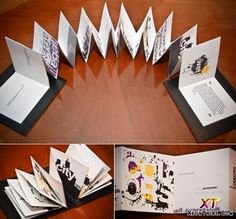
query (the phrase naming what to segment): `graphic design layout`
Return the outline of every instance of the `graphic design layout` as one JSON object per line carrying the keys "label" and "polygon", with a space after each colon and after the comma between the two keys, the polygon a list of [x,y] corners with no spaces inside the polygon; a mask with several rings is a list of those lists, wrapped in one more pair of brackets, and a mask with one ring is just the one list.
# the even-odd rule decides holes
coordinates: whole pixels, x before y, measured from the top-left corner
{"label": "graphic design layout", "polygon": [[[0,121],[4,124],[22,134],[26,134],[44,111],[63,85],[65,81],[59,77],[59,61],[60,51],[72,67],[76,67],[76,58],[77,48],[79,48],[84,61],[88,61],[92,41],[94,40],[97,48],[105,59],[109,42],[110,37],[117,57],[121,46],[121,40],[123,40],[132,58],[134,59],[142,42],[146,61],[148,61],[152,54],[152,63],[155,64],[162,58],[165,53],[170,52],[168,67],[168,77],[172,78],[180,71],[178,89],[203,127],[213,124],[217,122],[236,115],[236,105],[235,101],[215,77],[220,45],[220,39],[219,37],[199,45],[197,43],[197,25],[194,26],[174,41],[171,41],[171,36],[173,17],[173,12],[170,13],[160,28],[156,31],[153,15],[151,6],[148,11],[138,31],[136,31],[129,17],[123,4],[121,4],[119,17],[116,28],[113,26],[106,2],[103,9],[99,31],[97,31],[82,7],[77,34],[73,29],[68,21],[62,12],[60,12],[58,32],[58,40],[55,39],[35,21],[34,28],[33,48],[31,49],[17,42],[6,37],[6,40],[14,66],[14,70],[13,74],[6,76],[4,73],[0,79]],[[232,130],[236,126],[229,125],[226,131]],[[216,135],[222,134],[225,130],[221,130]]]}
{"label": "graphic design layout", "polygon": [[187,210],[194,209],[217,209],[236,212],[236,189],[234,185],[235,179],[236,151],[229,148],[197,153],[177,156],[173,156],[149,152],[123,147],[116,147],[115,152],[115,207],[116,211],[122,210],[148,212],[163,213],[186,213]]}

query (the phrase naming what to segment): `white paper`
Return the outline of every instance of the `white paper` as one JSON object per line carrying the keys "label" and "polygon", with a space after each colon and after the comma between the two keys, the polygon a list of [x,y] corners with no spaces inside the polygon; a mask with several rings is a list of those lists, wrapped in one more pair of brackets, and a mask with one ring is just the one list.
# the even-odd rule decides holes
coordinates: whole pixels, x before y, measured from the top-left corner
{"label": "white paper", "polygon": [[174,157],[172,156],[136,150],[122,147],[122,157],[118,156],[119,160],[121,158],[120,166],[119,170],[121,174],[120,177],[121,177],[119,185],[117,185],[116,190],[119,190],[120,198],[116,200],[121,202],[120,209],[123,210],[137,211],[163,213],[172,213],[174,206]]}
{"label": "white paper", "polygon": [[32,110],[48,89],[48,87],[26,77],[18,73],[14,73],[0,88],[0,112],[4,115],[21,124],[28,115]]}
{"label": "white paper", "polygon": [[0,87],[0,113],[4,115],[21,124],[49,88],[49,83],[47,75],[43,61],[40,55],[32,50],[10,39],[6,38],[8,46],[16,72]]}
{"label": "white paper", "polygon": [[87,63],[90,48],[91,40],[91,33],[99,50],[104,58],[106,57],[107,50],[109,37],[112,26],[112,22],[108,11],[106,3],[104,5],[100,26],[99,31],[97,31],[87,15],[84,9],[82,7],[81,14],[80,23],[77,36],[78,36],[78,39],[83,58]]}
{"label": "white paper", "polygon": [[30,204],[28,201],[28,200],[25,195],[21,187],[20,183],[18,179],[8,179],[7,182],[10,187],[11,188],[12,188],[18,193],[20,197],[24,199],[26,202]]}
{"label": "white paper", "polygon": [[215,75],[219,52],[220,42],[220,37],[206,42],[199,45],[183,51],[183,55],[180,74],[179,83],[179,88],[182,94],[197,117],[203,126],[206,126],[213,123],[228,117],[236,114],[236,104],[216,79]]}
{"label": "white paper", "polygon": [[102,172],[108,172],[110,169],[101,159],[84,144],[71,144],[73,145],[69,145],[68,150],[67,148],[66,154],[79,161],[86,164],[89,168],[89,170],[87,174],[90,182],[91,182]]}
{"label": "white paper", "polygon": [[37,82],[48,87],[49,87],[49,82],[47,74],[43,60],[41,55],[40,54],[25,46],[13,40],[6,37],[6,40],[13,64],[16,72]]}
{"label": "white paper", "polygon": [[33,218],[37,216],[39,215],[28,216],[30,217],[25,217],[23,213],[20,209],[18,203],[17,203],[15,198],[14,197],[12,192],[9,186],[8,186],[6,187],[5,188],[5,192],[8,197],[12,203],[15,208],[22,219],[28,219]]}
{"label": "white paper", "polygon": [[[46,207],[59,207],[61,206],[49,200],[38,191],[40,191],[37,185],[37,183],[33,175],[32,175],[16,169],[16,171],[17,177],[23,192],[25,196],[27,201],[31,206]],[[24,176],[28,175],[27,176],[27,177]]]}
{"label": "white paper", "polygon": [[180,71],[181,64],[182,58],[182,54],[185,49],[188,49],[194,46],[196,46],[197,40],[197,25],[196,25],[193,27],[178,38],[171,44],[170,48],[170,52],[168,66],[168,76],[170,77],[174,75],[178,72]]}
{"label": "white paper", "polygon": [[57,79],[58,75],[59,65],[59,45],[57,41],[47,32],[41,27],[38,23],[34,22],[34,35],[33,46],[33,50],[41,54],[46,64],[48,71],[53,77]]}
{"label": "white paper", "polygon": [[14,198],[19,208],[22,212],[25,217],[27,217],[40,214],[46,213],[49,210],[44,208],[38,207],[32,207],[23,199],[21,197],[10,184],[10,188]]}
{"label": "white paper", "polygon": [[86,13],[82,7],[81,12],[79,26],[77,34],[77,37],[80,49],[82,56],[86,63],[88,60],[90,50],[91,42],[92,32],[90,26],[89,20],[86,14]]}
{"label": "white paper", "polygon": [[155,64],[168,50],[171,44],[171,36],[172,26],[173,16],[173,12],[171,12],[171,13],[158,31],[155,39],[153,53],[153,59],[152,63]]}
{"label": "white paper", "polygon": [[65,196],[62,184],[63,183],[55,179],[46,172],[31,156],[31,160],[33,169],[37,184],[40,189],[41,193],[42,194],[51,200],[59,204],[64,207],[67,207],[66,203]]}
{"label": "white paper", "polygon": [[77,38],[76,34],[71,26],[61,11],[60,14],[59,24],[58,35],[58,42],[60,46],[62,52],[65,57],[68,61],[72,67],[75,67],[76,57],[77,39]]}
{"label": "white paper", "polygon": [[179,88],[202,81],[206,79],[209,79],[215,76],[215,75],[218,59],[220,47],[220,37],[211,40],[203,43],[196,46],[183,51],[179,82]]}
{"label": "white paper", "polygon": [[212,198],[216,198],[214,208],[218,207],[222,210],[228,210],[229,190],[228,182],[229,176],[228,167],[229,169],[229,149],[222,149],[206,152],[202,152],[193,154],[177,156],[175,162],[176,175],[175,178],[175,213],[182,213],[186,211],[186,209],[200,209],[212,208],[212,200],[207,201],[206,205],[203,205],[202,199],[206,200]]}
{"label": "white paper", "polygon": [[64,153],[53,148],[51,148],[50,151],[50,168],[49,172],[52,177],[56,178],[56,180],[59,176],[63,184],[64,189],[76,200],[79,196],[79,194],[84,184],[84,182],[86,175],[88,171],[88,167],[84,165],[78,161],[72,158]]}

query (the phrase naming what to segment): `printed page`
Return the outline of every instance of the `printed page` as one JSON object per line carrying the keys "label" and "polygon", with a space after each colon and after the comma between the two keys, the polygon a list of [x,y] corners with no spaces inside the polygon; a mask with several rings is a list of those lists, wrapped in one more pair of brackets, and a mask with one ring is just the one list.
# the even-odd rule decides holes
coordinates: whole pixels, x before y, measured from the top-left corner
{"label": "printed page", "polygon": [[49,88],[49,83],[47,75],[41,55],[26,47],[6,37],[6,39],[8,46],[12,59],[16,71],[0,88],[0,113],[13,120],[21,124],[46,92]]}
{"label": "printed page", "polygon": [[71,66],[74,67],[75,67],[76,57],[77,39],[77,38],[76,34],[71,26],[61,11],[60,13],[59,25],[58,34],[58,42],[60,46],[62,52],[65,57],[68,61]]}
{"label": "printed page", "polygon": [[49,87],[49,81],[45,67],[42,57],[40,54],[25,46],[11,39],[6,37],[6,41],[11,57],[14,66],[15,72],[16,72],[34,81],[46,86],[47,87]]}
{"label": "printed page", "polygon": [[218,59],[220,47],[220,37],[214,39],[195,46],[183,51],[182,56],[181,68],[180,72],[179,83],[179,88],[185,87],[186,86],[192,84],[208,79],[215,77],[215,75]]}
{"label": "printed page", "polygon": [[[64,190],[69,193],[71,197],[75,200],[77,200],[79,196],[81,190],[84,184],[85,179],[89,168],[78,161],[74,159],[62,152],[51,147],[50,152],[50,167],[49,174],[55,178],[59,173],[59,176],[63,184]],[[55,174],[55,170],[57,171]]]}
{"label": "printed page", "polygon": [[170,47],[170,52],[168,66],[168,76],[170,77],[174,75],[178,72],[180,71],[180,69],[182,58],[182,54],[185,49],[188,49],[194,46],[196,46],[197,40],[197,25],[196,25],[186,32],[172,43]]}
{"label": "printed page", "polygon": [[11,202],[22,219],[28,219],[33,218],[42,214],[43,214],[45,213],[35,214],[31,216],[26,217],[21,210],[19,205],[16,200],[10,187],[11,186],[8,186],[4,188],[5,190],[5,192]]}
{"label": "printed page", "polygon": [[43,96],[47,91],[49,87],[39,83],[23,75],[18,73],[14,73],[0,88],[0,113],[9,118],[21,124],[29,114]]}
{"label": "printed page", "polygon": [[11,188],[12,188],[18,193],[21,198],[25,200],[28,204],[30,204],[22,189],[22,188],[18,179],[7,179],[7,182],[10,187]]}
{"label": "printed page", "polygon": [[203,126],[206,126],[223,119],[236,114],[236,104],[220,84],[216,78],[211,78],[185,87],[179,88],[182,94],[197,117]]}
{"label": "printed page", "polygon": [[173,213],[174,180],[174,160],[173,156],[165,155],[142,151],[127,148],[123,148],[123,154],[122,161],[119,171],[122,173],[121,180],[121,186],[120,190],[121,196],[121,210],[140,211],[146,212],[167,213]]}
{"label": "printed page", "polygon": [[82,7],[81,12],[80,18],[78,31],[77,33],[77,37],[81,53],[84,60],[86,62],[88,61],[88,57],[89,57],[91,43],[92,31],[90,27],[89,19],[88,18],[86,13],[84,9]]}
{"label": "printed page", "polygon": [[235,115],[236,111],[236,104],[216,79],[215,74],[218,59],[220,44],[220,37],[209,41],[183,51],[183,56],[182,60],[180,76],[179,81],[179,88],[182,94],[197,117],[203,126],[206,126],[213,123],[221,120],[230,116]]}
{"label": "printed page", "polygon": [[158,31],[155,38],[153,54],[153,59],[152,63],[154,64],[166,53],[169,48],[171,44],[171,36],[172,26],[173,16],[173,12],[171,12],[171,13]]}
{"label": "printed page", "polygon": [[46,172],[32,157],[30,157],[31,159],[33,169],[36,180],[37,183],[41,193],[42,194],[51,200],[59,204],[64,207],[67,207],[66,202],[63,186],[61,182],[55,179]]}
{"label": "printed page", "polygon": [[229,149],[222,149],[206,152],[202,152],[193,154],[183,155],[177,156],[175,162],[175,168],[176,172],[175,177],[175,208],[174,213],[184,213],[188,209],[211,209],[219,207],[221,211],[222,210],[228,210],[229,190],[229,175],[228,171],[229,163]]}
{"label": "printed page", "polygon": [[58,75],[59,65],[59,45],[57,41],[46,31],[36,22],[34,22],[34,35],[33,46],[33,50],[41,54],[46,64],[48,71],[53,77],[57,79]]}
{"label": "printed page", "polygon": [[[39,192],[39,188],[36,185],[37,183],[33,175],[32,175],[16,169],[16,173],[19,183],[24,194],[28,203],[32,206],[43,207],[59,207],[61,206],[49,200]],[[30,180],[27,180],[27,178],[29,179],[30,177]],[[24,176],[26,176],[27,175],[26,179]],[[34,182],[34,183],[32,182],[33,180]]]}
{"label": "printed page", "polygon": [[84,193],[81,197],[82,198],[91,194],[95,192],[112,184],[111,179],[112,181],[112,177],[107,173],[104,173],[98,180],[88,191]]}
{"label": "printed page", "polygon": [[96,30],[96,29],[87,16],[87,18],[89,21],[90,27],[92,31],[93,36],[97,46],[103,57],[104,58],[106,57],[108,45],[109,37],[112,26],[113,25],[108,11],[107,5],[105,2],[104,6],[101,21],[99,31]]}
{"label": "printed page", "polygon": [[156,34],[156,31],[154,21],[153,14],[151,6],[144,20],[145,24],[143,35],[143,39],[144,51],[146,62],[148,61],[151,55],[154,45],[155,38]]}
{"label": "printed page", "polygon": [[84,187],[81,192],[80,196],[83,196],[83,194],[91,189],[97,183],[99,183],[99,179],[102,175],[107,173],[110,169],[101,159],[84,144],[70,144],[66,152],[67,155],[70,156],[75,159],[89,167],[84,183]]}
{"label": "printed page", "polygon": [[15,201],[17,204],[17,205],[25,217],[33,216],[36,215],[45,213],[49,210],[48,209],[40,207],[32,207],[22,198],[21,197],[17,192],[11,185],[10,183],[9,187],[10,185],[11,192]]}
{"label": "printed page", "polygon": [[84,144],[70,144],[66,152],[67,155],[77,160],[82,160],[82,162],[86,164],[89,168],[89,170],[87,176],[88,176],[87,183],[88,185],[98,176],[101,171],[104,172],[108,172],[110,169],[101,159]]}

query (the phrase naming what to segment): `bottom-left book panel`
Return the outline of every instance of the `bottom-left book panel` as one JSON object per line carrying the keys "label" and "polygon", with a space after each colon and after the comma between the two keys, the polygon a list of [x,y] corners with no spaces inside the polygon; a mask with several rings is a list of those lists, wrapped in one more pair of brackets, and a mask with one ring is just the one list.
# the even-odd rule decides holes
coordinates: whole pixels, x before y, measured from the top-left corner
{"label": "bottom-left book panel", "polygon": [[[58,219],[63,218],[91,218],[112,219],[114,215],[113,193],[114,189],[113,183],[114,155],[114,145],[97,145],[71,144],[69,145],[0,145],[0,218],[7,218],[11,219],[24,218],[54,218]],[[103,206],[106,206],[105,211]]]}

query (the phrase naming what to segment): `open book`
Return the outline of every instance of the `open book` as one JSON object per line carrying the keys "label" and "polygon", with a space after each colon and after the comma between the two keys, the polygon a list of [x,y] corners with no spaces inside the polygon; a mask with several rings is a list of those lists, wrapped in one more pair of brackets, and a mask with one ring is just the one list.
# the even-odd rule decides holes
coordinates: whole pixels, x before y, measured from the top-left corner
{"label": "open book", "polygon": [[33,49],[29,48],[7,37],[6,36],[6,41],[11,57],[14,66],[9,67],[0,77],[0,121],[19,132],[23,134],[26,134],[56,95],[64,84],[65,80],[58,76],[59,68],[59,45],[55,39],[35,22],[34,29]]}
{"label": "open book", "polygon": [[236,114],[236,104],[219,82],[215,77],[219,53],[220,45],[220,37],[214,39],[190,48],[183,51],[181,67],[180,71],[179,84],[179,89],[182,94],[199,120],[203,126],[206,126],[213,123]]}
{"label": "open book", "polygon": [[27,173],[16,168],[16,173],[17,179],[7,179],[8,186],[4,188],[7,195],[21,217],[22,218],[32,218],[56,209],[68,207],[68,203],[72,202],[76,204],[79,200],[103,188],[112,184],[111,177],[108,173],[110,169],[102,160],[85,145],[70,145],[65,153],[53,148],[50,149],[50,159],[49,172],[42,168],[38,162],[31,156],[31,161],[33,169],[33,174]]}
{"label": "open book", "polygon": [[188,210],[193,209],[218,209],[223,210],[236,211],[236,152],[228,148],[191,154],[176,156],[167,155],[137,150],[124,147],[117,147],[115,151],[115,210],[121,210],[136,211],[162,213],[184,213]]}

